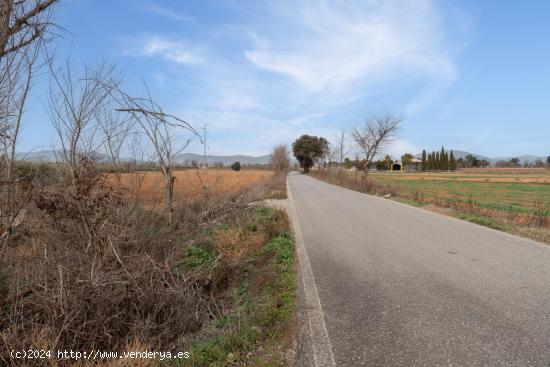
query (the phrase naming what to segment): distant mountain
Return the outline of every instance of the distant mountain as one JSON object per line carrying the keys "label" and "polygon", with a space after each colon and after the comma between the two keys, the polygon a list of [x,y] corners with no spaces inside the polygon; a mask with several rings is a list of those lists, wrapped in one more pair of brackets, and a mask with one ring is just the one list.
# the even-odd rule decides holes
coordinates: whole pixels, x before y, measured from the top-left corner
{"label": "distant mountain", "polygon": [[[177,156],[175,160],[177,164],[191,163],[191,161],[195,161],[201,164],[206,160],[209,166],[220,161],[225,166],[229,166],[238,160],[241,164],[268,164],[271,157],[270,155],[265,155],[256,157],[252,156],[240,155],[225,156],[217,155],[208,155],[204,156],[199,154],[189,153],[184,153]],[[39,150],[35,151],[16,154],[16,159],[34,162],[49,163],[58,162],[61,158],[62,150]],[[125,158],[122,158],[123,161],[129,159]]]}
{"label": "distant mountain", "polygon": [[456,159],[463,158],[463,160],[466,156],[471,155],[475,157],[480,160],[484,160],[491,161],[491,158],[477,154],[459,150],[453,150],[453,155],[454,155]]}
{"label": "distant mountain", "polygon": [[192,161],[195,161],[201,164],[206,160],[209,166],[215,163],[220,162],[225,166],[229,166],[233,163],[238,161],[242,164],[268,164],[270,160],[271,156],[269,155],[258,156],[258,157],[242,155],[233,155],[229,156],[215,155],[208,155],[204,156],[199,154],[189,153],[184,153],[176,156],[176,162],[180,164],[189,163]]}
{"label": "distant mountain", "polygon": [[528,162],[534,163],[535,161],[540,160],[544,162],[546,161],[546,157],[537,156],[531,155],[521,155],[523,156],[509,157],[499,158],[495,158],[491,161],[496,162],[501,160],[505,161],[509,161],[512,158],[517,158],[519,159],[521,164]]}
{"label": "distant mountain", "polygon": [[20,160],[43,163],[51,163],[56,162],[61,159],[62,150],[39,150],[23,153],[16,153],[16,160]]}
{"label": "distant mountain", "polygon": [[[62,150],[39,150],[23,153],[16,153],[16,159],[18,160],[34,162],[43,163],[53,163],[61,161],[63,159],[62,154]],[[102,161],[108,161],[108,156],[101,154],[96,154],[95,161],[101,162]]]}

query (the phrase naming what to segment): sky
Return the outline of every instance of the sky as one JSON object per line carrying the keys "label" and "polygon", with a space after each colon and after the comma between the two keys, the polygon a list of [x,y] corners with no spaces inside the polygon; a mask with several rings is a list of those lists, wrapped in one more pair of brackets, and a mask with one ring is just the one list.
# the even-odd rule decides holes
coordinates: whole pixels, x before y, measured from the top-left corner
{"label": "sky", "polygon": [[[49,46],[58,59],[69,57],[75,68],[104,59],[115,63],[124,76],[124,86],[131,93],[143,93],[142,82],[146,82],[153,96],[167,112],[175,114],[199,128],[208,123],[208,154],[267,155],[276,143],[289,144],[303,133],[323,136],[332,141],[340,130],[363,125],[366,117],[385,112],[391,112],[404,118],[397,140],[387,151],[395,156],[445,147],[493,157],[507,157],[528,154],[550,156],[550,1],[521,1],[351,0],[346,1],[318,0],[289,1],[239,0],[159,1],[105,0],[64,0],[57,9],[55,21],[67,31]],[[33,96],[29,102],[20,151],[27,151],[56,144],[47,113],[47,77],[36,80]],[[197,139],[187,151],[198,153],[203,149]]]}

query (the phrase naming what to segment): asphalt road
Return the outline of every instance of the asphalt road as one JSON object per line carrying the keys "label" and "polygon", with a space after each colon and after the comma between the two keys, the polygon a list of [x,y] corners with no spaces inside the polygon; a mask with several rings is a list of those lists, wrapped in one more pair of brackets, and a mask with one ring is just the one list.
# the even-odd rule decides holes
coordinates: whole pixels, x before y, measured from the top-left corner
{"label": "asphalt road", "polygon": [[298,301],[300,320],[296,366],[550,366],[550,247],[528,240],[384,199],[351,191],[292,172],[287,179],[291,210],[297,242],[300,265],[301,296]]}

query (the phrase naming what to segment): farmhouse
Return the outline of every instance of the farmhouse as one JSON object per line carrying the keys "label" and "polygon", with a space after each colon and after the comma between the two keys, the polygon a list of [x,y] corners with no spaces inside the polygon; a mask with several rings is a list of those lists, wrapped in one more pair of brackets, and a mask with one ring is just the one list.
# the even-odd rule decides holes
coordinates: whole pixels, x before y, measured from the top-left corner
{"label": "farmhouse", "polygon": [[421,169],[421,160],[416,158],[412,158],[407,164],[403,164],[402,161],[398,160],[393,163],[390,167],[390,171],[420,171]]}

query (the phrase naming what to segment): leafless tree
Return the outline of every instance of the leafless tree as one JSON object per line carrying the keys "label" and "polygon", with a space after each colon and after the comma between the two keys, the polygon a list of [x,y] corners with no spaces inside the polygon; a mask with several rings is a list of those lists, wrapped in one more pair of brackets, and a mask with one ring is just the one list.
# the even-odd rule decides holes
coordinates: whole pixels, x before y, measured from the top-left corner
{"label": "leafless tree", "polygon": [[93,235],[81,203],[83,189],[82,178],[88,169],[87,165],[98,157],[100,148],[103,144],[103,137],[99,132],[100,128],[98,111],[107,104],[111,96],[109,92],[103,85],[118,85],[113,76],[114,68],[104,63],[94,66],[85,66],[81,76],[74,75],[68,59],[62,67],[56,68],[51,60],[48,64],[51,76],[49,98],[49,104],[50,118],[57,134],[61,151],[58,158],[64,163],[59,167],[67,171],[70,184],[70,195],[75,204],[76,209],[84,231],[88,239],[87,249],[91,246]]}
{"label": "leafless tree", "polygon": [[345,156],[347,152],[346,137],[346,132],[343,128],[335,137],[334,142],[335,140],[335,144],[333,144],[335,157],[340,165],[344,160]]}
{"label": "leafless tree", "polygon": [[105,63],[89,66],[84,66],[83,74],[75,77],[68,59],[63,66],[55,69],[53,63],[49,63],[51,77],[49,99],[49,105],[50,117],[58,136],[61,152],[61,159],[71,169],[72,184],[76,194],[78,190],[78,181],[81,159],[94,159],[98,157],[105,138],[101,133],[100,119],[104,118],[101,111],[105,106],[109,104],[110,94],[104,85],[119,85],[113,78],[114,68]]}
{"label": "leafless tree", "polygon": [[[197,137],[201,140],[200,135],[196,129],[189,123],[173,115],[165,113],[159,104],[154,101],[146,87],[147,93],[147,97],[134,97],[129,95],[118,88],[115,92],[118,96],[119,105],[123,106],[116,111],[128,113],[134,120],[139,132],[145,136],[151,143],[158,163],[161,169],[162,175],[165,181],[165,207],[168,215],[168,219],[171,223],[173,219],[173,205],[174,197],[175,177],[173,173],[173,169],[176,157],[187,148],[192,140]],[[189,134],[186,138],[182,139],[176,135],[183,132]]]}
{"label": "leafless tree", "polygon": [[4,253],[14,227],[23,220],[25,207],[28,201],[30,191],[22,187],[20,180],[15,174],[15,156],[17,145],[19,141],[26,101],[31,89],[33,77],[39,67],[40,51],[50,24],[53,6],[57,0],[0,0],[0,7],[0,155],[0,231],[2,235],[2,244],[0,250],[0,259]]}
{"label": "leafless tree", "polygon": [[59,0],[2,0],[0,3],[0,59],[11,53],[19,51],[34,43],[38,40],[43,38],[51,25],[50,21],[53,7]]}
{"label": "leafless tree", "polygon": [[281,172],[287,172],[290,166],[289,151],[287,146],[283,144],[279,144],[274,147],[272,151],[270,160],[270,164],[272,168],[276,173]]}
{"label": "leafless tree", "polygon": [[38,48],[28,48],[16,53],[12,53],[0,59],[0,174],[0,226],[2,234],[2,242],[0,258],[4,252],[14,227],[21,222],[24,215],[24,210],[30,191],[24,190],[15,174],[16,148],[19,140],[25,105],[30,90],[32,78],[37,68]]}
{"label": "leafless tree", "polygon": [[[108,98],[95,112],[95,118],[98,123],[100,130],[100,134],[102,137],[103,146],[100,152],[109,162],[110,170],[114,175],[120,186],[121,182],[122,165],[121,158],[125,144],[134,131],[134,127],[133,120],[126,115],[120,114],[115,109],[119,107],[113,98]],[[139,155],[137,150],[138,146],[135,141],[129,148],[132,153],[132,159],[143,161],[143,154]]]}
{"label": "leafless tree", "polygon": [[365,163],[364,167],[366,176],[368,171],[368,167],[376,156],[383,149],[390,143],[392,142],[402,120],[403,119],[390,113],[385,113],[376,116],[367,118],[364,127],[353,127],[351,134],[352,138],[357,145],[362,155]]}

